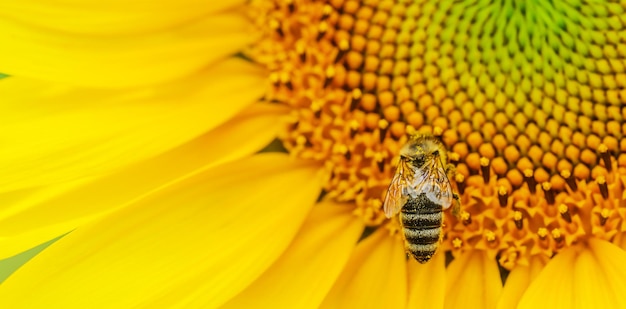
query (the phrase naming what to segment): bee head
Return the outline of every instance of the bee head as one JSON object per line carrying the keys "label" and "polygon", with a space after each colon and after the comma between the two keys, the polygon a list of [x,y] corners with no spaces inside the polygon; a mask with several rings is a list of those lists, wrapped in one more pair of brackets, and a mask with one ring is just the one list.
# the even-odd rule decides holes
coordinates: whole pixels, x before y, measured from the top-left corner
{"label": "bee head", "polygon": [[428,162],[439,159],[445,162],[447,158],[446,157],[445,149],[439,140],[430,135],[419,135],[415,136],[411,136],[409,142],[402,148],[400,153],[401,159],[417,168],[421,167]]}
{"label": "bee head", "polygon": [[411,155],[401,155],[401,159],[406,162],[410,163],[413,167],[419,168],[423,166],[426,162],[427,160],[425,155],[421,154],[415,154]]}

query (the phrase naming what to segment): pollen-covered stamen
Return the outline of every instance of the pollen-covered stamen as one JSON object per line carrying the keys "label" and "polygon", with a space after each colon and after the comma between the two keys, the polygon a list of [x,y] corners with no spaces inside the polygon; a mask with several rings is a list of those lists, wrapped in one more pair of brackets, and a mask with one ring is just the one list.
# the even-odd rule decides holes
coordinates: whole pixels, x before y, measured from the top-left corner
{"label": "pollen-covered stamen", "polygon": [[432,134],[437,137],[440,138],[442,136],[443,132],[444,132],[442,128],[438,126],[435,126],[432,131]]}
{"label": "pollen-covered stamen", "polygon": [[567,184],[572,191],[577,191],[578,189],[578,185],[577,187],[576,181],[573,175],[570,170],[566,169],[563,169],[560,174],[563,179],[565,179]]}
{"label": "pollen-covered stamen", "polygon": [[499,186],[498,189],[498,197],[499,203],[501,207],[506,207],[507,205],[508,194],[508,190],[503,186]]}
{"label": "pollen-covered stamen", "polygon": [[329,66],[326,70],[325,74],[326,76],[323,86],[325,88],[329,86],[333,80],[334,76],[335,78],[336,71],[334,67],[333,66]]}
{"label": "pollen-covered stamen", "polygon": [[293,85],[290,78],[289,73],[285,72],[281,72],[279,75],[280,83],[290,90],[291,91],[293,91],[294,90]]}
{"label": "pollen-covered stamen", "polygon": [[332,6],[328,4],[327,4],[323,6],[322,11],[322,15],[321,20],[323,21],[329,18],[329,17],[334,10]]}
{"label": "pollen-covered stamen", "polygon": [[561,243],[563,241],[563,237],[560,229],[558,228],[556,228],[552,230],[551,233],[552,238],[557,242],[557,244]]}
{"label": "pollen-covered stamen", "polygon": [[[348,52],[350,49],[350,45],[348,40],[344,39],[342,39],[338,44],[338,51],[335,57],[334,62],[335,63],[337,63],[344,58],[344,57]],[[359,89],[360,88],[355,88],[355,90]]]}
{"label": "pollen-covered stamen", "polygon": [[350,138],[354,138],[359,131],[360,125],[358,121],[354,120],[353,120],[349,122],[350,134]]}
{"label": "pollen-covered stamen", "polygon": [[295,10],[295,5],[294,0],[285,0],[285,2],[287,5],[290,12],[293,13]]}
{"label": "pollen-covered stamen", "polygon": [[489,182],[490,174],[490,161],[489,159],[485,157],[482,157],[481,156],[479,164],[480,163],[481,170],[483,177],[484,182],[487,183]]}
{"label": "pollen-covered stamen", "polygon": [[558,210],[562,218],[569,223],[573,222],[572,221],[572,220],[568,206],[564,204],[560,204],[558,207]]}
{"label": "pollen-covered stamen", "polygon": [[280,76],[277,72],[273,72],[269,74],[268,78],[274,87],[279,87],[280,85]]}
{"label": "pollen-covered stamen", "polygon": [[374,161],[375,161],[378,168],[379,172],[384,172],[385,164],[384,163],[385,158],[383,154],[379,153],[375,153],[374,157]]}
{"label": "pollen-covered stamen", "polygon": [[314,117],[319,119],[321,115],[323,104],[320,100],[315,100],[311,102],[310,108],[314,113]]}
{"label": "pollen-covered stamen", "polygon": [[543,182],[541,185],[542,188],[544,192],[546,200],[547,200],[548,204],[552,204],[551,205],[555,203],[555,194],[553,190],[552,189],[552,184],[549,182]]}
{"label": "pollen-covered stamen", "polygon": [[540,227],[537,231],[537,235],[541,240],[545,240],[548,234],[548,230],[546,228],[542,227]]}
{"label": "pollen-covered stamen", "polygon": [[489,230],[485,230],[484,233],[485,239],[489,242],[494,242],[496,239],[496,235],[493,231]]}
{"label": "pollen-covered stamen", "polygon": [[269,27],[282,37],[283,35],[284,37],[284,32],[283,32],[281,23],[277,20],[275,19],[273,19],[269,21]]}
{"label": "pollen-covered stamen", "polygon": [[468,212],[463,210],[460,214],[460,218],[462,222],[464,225],[468,225],[472,223],[472,221],[471,214]]}
{"label": "pollen-covered stamen", "polygon": [[306,48],[306,44],[304,41],[300,40],[295,44],[295,49],[299,56],[301,62],[304,63],[305,63],[307,59]]}
{"label": "pollen-covered stamen", "polygon": [[384,119],[380,119],[378,123],[379,133],[379,139],[381,143],[384,141],[387,135],[387,131],[389,127],[389,123],[388,121]]}
{"label": "pollen-covered stamen", "polygon": [[464,193],[466,184],[465,183],[465,176],[464,176],[461,174],[456,174],[454,178],[455,182],[456,182],[457,188],[460,194],[462,194]]}
{"label": "pollen-covered stamen", "polygon": [[361,98],[362,98],[362,92],[359,88],[352,90],[350,98],[351,98],[350,103],[350,111],[353,111],[359,106]]}
{"label": "pollen-covered stamen", "polygon": [[449,162],[455,164],[459,162],[460,160],[460,155],[458,153],[454,152],[449,152],[448,154],[448,158]]}
{"label": "pollen-covered stamen", "polygon": [[326,34],[328,30],[329,27],[327,22],[326,21],[322,21],[319,25],[318,30],[318,34],[316,38],[317,41],[321,40]]}
{"label": "pollen-covered stamen", "polygon": [[523,213],[520,211],[515,210],[513,214],[513,218],[515,223],[515,225],[518,230],[522,230],[523,228]]}
{"label": "pollen-covered stamen", "polygon": [[535,181],[534,174],[532,169],[525,169],[524,172],[524,177],[526,182],[528,186],[529,191],[534,194],[536,193],[536,188],[537,182]]}
{"label": "pollen-covered stamen", "polygon": [[459,238],[454,238],[452,241],[453,247],[456,249],[460,249],[462,247],[463,241]]}
{"label": "pollen-covered stamen", "polygon": [[612,170],[611,157],[608,148],[605,144],[600,144],[598,147],[598,151],[606,169],[610,172]]}
{"label": "pollen-covered stamen", "polygon": [[600,225],[603,226],[605,225],[608,219],[611,215],[611,213],[612,211],[606,208],[605,208],[601,210],[602,211],[598,214],[600,221]]}
{"label": "pollen-covered stamen", "polygon": [[[333,146],[333,153],[334,153],[346,156],[346,155],[349,156],[349,151],[348,147],[344,144],[337,144]],[[346,159],[348,159],[347,157]]]}
{"label": "pollen-covered stamen", "polygon": [[606,199],[609,197],[608,186],[606,180],[607,179],[603,176],[598,176],[596,179],[596,181],[598,185],[603,198]]}

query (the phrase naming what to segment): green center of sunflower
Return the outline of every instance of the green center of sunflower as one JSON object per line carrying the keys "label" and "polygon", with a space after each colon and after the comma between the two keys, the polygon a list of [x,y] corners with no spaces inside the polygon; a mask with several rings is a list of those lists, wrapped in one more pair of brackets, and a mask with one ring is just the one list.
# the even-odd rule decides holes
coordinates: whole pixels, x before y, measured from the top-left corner
{"label": "green center of sunflower", "polygon": [[253,1],[254,18],[265,37],[248,54],[269,69],[272,86],[266,99],[287,104],[293,109],[281,139],[288,151],[298,157],[323,161],[331,176],[325,186],[328,197],[357,204],[356,213],[369,225],[377,226],[387,222],[381,208],[384,195],[395,170],[394,160],[410,132],[426,132],[439,136],[448,149],[450,162],[456,166],[455,186],[461,194],[461,218],[446,215],[444,246],[454,254],[469,249],[482,249],[500,260],[501,265],[508,268],[527,261],[533,255],[551,256],[563,248],[585,240],[590,235],[609,240],[619,231],[626,231],[626,200],[624,196],[626,181],[626,108],[626,30],[625,4],[577,1],[348,1],[323,1]]}

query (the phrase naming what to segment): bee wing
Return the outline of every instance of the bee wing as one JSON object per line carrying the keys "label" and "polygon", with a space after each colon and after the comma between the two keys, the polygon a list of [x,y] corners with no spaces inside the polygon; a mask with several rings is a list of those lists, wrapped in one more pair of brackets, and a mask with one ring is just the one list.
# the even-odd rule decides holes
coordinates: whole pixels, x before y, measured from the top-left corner
{"label": "bee wing", "polygon": [[407,168],[405,168],[406,162],[401,159],[399,163],[395,174],[389,186],[384,202],[383,207],[386,217],[389,218],[398,213],[407,201],[407,196],[403,193],[408,189],[409,182],[405,173],[409,172]]}
{"label": "bee wing", "polygon": [[449,208],[452,204],[454,200],[452,187],[443,164],[439,158],[434,158],[423,170],[424,172],[415,179],[414,187],[417,192],[423,192],[433,202],[441,205],[445,209]]}

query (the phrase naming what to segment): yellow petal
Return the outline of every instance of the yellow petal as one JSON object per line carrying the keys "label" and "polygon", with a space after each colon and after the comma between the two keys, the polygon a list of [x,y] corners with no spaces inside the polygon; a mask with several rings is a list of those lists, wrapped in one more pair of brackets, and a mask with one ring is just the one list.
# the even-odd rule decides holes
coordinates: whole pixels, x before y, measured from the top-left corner
{"label": "yellow petal", "polygon": [[185,300],[194,295],[198,286],[203,287],[204,298],[213,300],[206,308],[214,308],[241,291],[262,273],[285,249],[305,219],[320,191],[320,182],[315,180],[318,169],[314,166],[293,161],[283,154],[261,154],[248,159],[222,165],[197,174],[171,187],[110,215],[96,223],[76,230],[52,245],[15,272],[0,288],[0,308],[127,308],[155,304],[167,307],[174,301]]}
{"label": "yellow petal", "polygon": [[240,50],[254,39],[254,35],[250,31],[248,22],[239,12],[231,12],[203,18],[177,27],[147,34],[116,36],[106,36],[75,34],[50,30],[22,24],[8,19],[0,19],[0,71],[7,74],[75,85],[102,87],[119,87],[140,86],[174,81],[199,71],[203,68]]}
{"label": "yellow petal", "polygon": [[626,300],[623,296],[626,292],[626,252],[620,248],[606,241],[591,238],[588,243],[566,249],[553,258],[539,275],[532,283],[520,301],[519,308],[535,308],[539,305],[554,308],[626,308]]}
{"label": "yellow petal", "polygon": [[570,248],[561,252],[555,256],[532,282],[520,300],[518,308],[538,308],[538,306],[544,308],[576,308],[573,295],[574,291],[574,271],[577,248]]}
{"label": "yellow petal", "polygon": [[502,293],[498,302],[497,308],[502,309],[515,308],[517,305],[521,297],[524,293],[532,280],[538,275],[545,265],[544,261],[537,257],[535,257],[530,260],[530,265],[518,265],[509,273],[502,291]]}
{"label": "yellow petal", "polygon": [[443,308],[444,302],[446,284],[445,280],[446,276],[445,265],[445,254],[442,251],[433,257],[427,264],[420,264],[412,258],[409,258],[408,264],[409,276],[409,299],[407,308]]}
{"label": "yellow petal", "polygon": [[[316,206],[292,243],[281,257],[258,279],[249,287],[226,304],[220,308],[318,308],[328,291],[339,275],[350,255],[364,227],[362,222],[351,213],[355,208],[331,202],[325,202]],[[193,307],[205,307],[201,302],[195,302]]]}
{"label": "yellow petal", "polygon": [[[585,287],[591,290],[601,290],[601,294],[606,294],[605,300],[611,301],[610,307],[619,308],[626,308],[626,300],[623,295],[626,295],[626,252],[618,246],[602,240],[596,239],[589,239],[589,250],[593,257],[596,265],[592,270],[594,273],[602,275],[602,281],[606,283],[604,286],[597,284],[592,284],[592,287]],[[597,301],[594,308],[599,308]]]}
{"label": "yellow petal", "polygon": [[0,3],[0,17],[13,19],[42,28],[51,29],[67,32],[104,35],[134,34],[148,32],[176,26],[188,21],[211,14],[243,2],[239,0],[219,1],[186,0],[176,1],[163,0],[147,1],[129,1],[111,0],[95,1],[73,0],[56,1],[52,0],[25,0],[23,1],[4,1]]}
{"label": "yellow petal", "polygon": [[[577,257],[573,273],[573,278],[574,290],[563,297],[573,297],[577,308],[624,308],[619,306],[615,307],[618,303],[613,294],[608,283],[597,262],[589,250],[582,250]],[[621,294],[619,297],[623,298],[624,294]]]}
{"label": "yellow petal", "polygon": [[222,123],[256,100],[262,91],[261,78],[247,63],[235,59],[224,63],[194,78],[165,86],[143,88],[130,91],[101,91],[53,86],[13,77],[0,80],[0,139],[3,150],[0,155],[0,192],[66,181],[113,172],[121,167],[159,154],[193,139]]}
{"label": "yellow petal", "polygon": [[358,244],[347,265],[322,303],[321,308],[405,308],[407,295],[407,276],[406,257],[402,243],[398,237],[390,236],[388,230],[381,228]]}
{"label": "yellow petal", "polygon": [[143,196],[175,182],[186,175],[201,169],[238,159],[256,152],[275,138],[281,126],[279,119],[285,112],[280,106],[271,104],[255,104],[229,121],[206,134],[188,143],[154,158],[142,161],[119,172],[87,182],[83,181],[52,186],[39,190],[25,190],[25,194],[20,198],[14,198],[0,210],[0,258],[11,256],[52,238],[70,231],[102,214],[122,207]]}
{"label": "yellow petal", "polygon": [[613,240],[613,243],[619,247],[624,250],[626,250],[626,232],[621,232],[617,233]]}
{"label": "yellow petal", "polygon": [[453,260],[448,267],[446,280],[447,286],[446,291],[445,308],[495,308],[502,289],[501,279],[496,261],[490,258],[482,251],[470,251]]}

